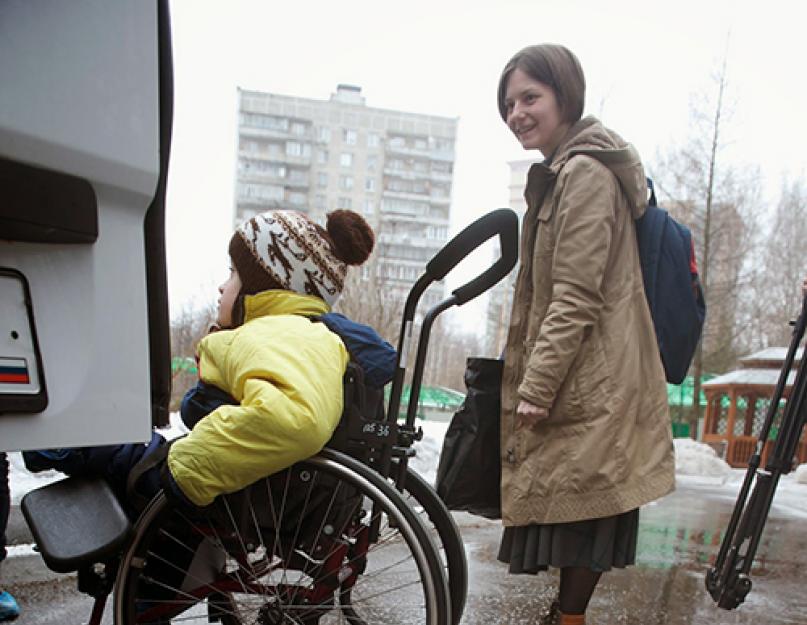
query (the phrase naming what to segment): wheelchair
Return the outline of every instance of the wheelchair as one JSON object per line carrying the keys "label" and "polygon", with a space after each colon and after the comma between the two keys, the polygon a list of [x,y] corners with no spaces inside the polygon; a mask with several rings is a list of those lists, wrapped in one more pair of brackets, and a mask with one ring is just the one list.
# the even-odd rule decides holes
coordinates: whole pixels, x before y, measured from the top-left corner
{"label": "wheelchair", "polygon": [[96,598],[90,625],[99,624],[108,595],[112,593],[115,624],[220,623],[227,625],[358,625],[385,624],[456,625],[462,616],[467,590],[467,568],[463,543],[452,516],[430,485],[407,466],[422,431],[415,428],[417,400],[410,400],[404,423],[398,417],[418,299],[431,283],[441,279],[471,251],[498,233],[502,256],[483,273],[422,316],[409,397],[418,398],[431,326],[439,313],[476,297],[509,273],[516,260],[517,217],[508,209],[499,209],[479,219],[454,238],[431,261],[406,300],[398,348],[398,361],[386,412],[381,392],[364,386],[362,369],[351,362],[344,377],[344,413],[329,444],[317,455],[260,480],[238,492],[219,496],[210,507],[195,510],[175,504],[162,492],[153,497],[133,524],[101,479],[71,478],[27,494],[21,505],[45,563],[57,572],[78,571],[78,589]]}

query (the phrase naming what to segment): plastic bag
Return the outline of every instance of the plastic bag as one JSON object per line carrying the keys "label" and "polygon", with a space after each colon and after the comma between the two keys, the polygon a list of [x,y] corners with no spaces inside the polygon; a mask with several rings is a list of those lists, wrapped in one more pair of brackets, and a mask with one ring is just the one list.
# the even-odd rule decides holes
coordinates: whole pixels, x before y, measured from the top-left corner
{"label": "plastic bag", "polygon": [[464,378],[467,389],[467,395],[461,407],[454,415],[446,434],[437,471],[436,490],[450,510],[461,510],[492,519],[501,519],[500,410],[500,398],[503,361],[498,359],[482,358],[468,358]]}

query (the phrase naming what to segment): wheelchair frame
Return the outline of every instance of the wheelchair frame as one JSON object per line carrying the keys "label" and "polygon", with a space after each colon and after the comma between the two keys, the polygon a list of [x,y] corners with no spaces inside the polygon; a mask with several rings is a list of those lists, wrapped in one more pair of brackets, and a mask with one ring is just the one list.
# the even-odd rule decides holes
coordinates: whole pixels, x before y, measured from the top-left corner
{"label": "wheelchair frame", "polygon": [[[231,598],[236,593],[263,601],[254,615],[256,624],[272,625],[289,622],[313,625],[338,606],[341,617],[353,625],[368,623],[354,608],[353,587],[367,571],[367,556],[377,545],[406,545],[421,581],[425,625],[456,625],[462,616],[467,590],[467,574],[464,547],[453,517],[431,487],[407,467],[413,443],[422,438],[422,429],[415,430],[415,417],[431,327],[437,316],[451,306],[465,304],[497,283],[513,269],[517,256],[518,219],[512,209],[498,209],[475,221],[438,252],[407,296],[399,340],[396,368],[386,415],[368,414],[364,407],[362,371],[350,364],[345,376],[345,410],[330,443],[321,453],[278,474],[264,479],[272,511],[276,513],[271,481],[285,478],[288,492],[290,475],[325,475],[337,492],[343,484],[358,497],[346,517],[334,528],[327,515],[341,504],[333,491],[315,539],[297,544],[303,517],[301,512],[293,541],[284,543],[265,535],[264,527],[274,527],[279,536],[279,516],[262,525],[257,517],[267,512],[253,505],[254,485],[237,493],[216,498],[228,514],[191,523],[197,533],[183,550],[192,557],[187,574],[204,549],[217,554],[203,566],[216,568],[218,579],[204,583],[190,593],[181,586],[170,603],[177,611],[147,606],[137,592],[149,582],[148,564],[160,557],[160,548],[149,549],[150,540],[162,545],[172,532],[159,524],[181,511],[159,493],[141,514],[122,553],[110,554],[101,567],[96,559],[79,567],[79,590],[96,597],[90,625],[99,624],[107,597],[114,588],[114,614],[117,625],[149,622],[152,614],[160,624],[207,598],[209,621],[235,625],[243,622]],[[430,284],[443,279],[469,253],[498,234],[502,257],[481,274],[425,313],[420,328],[406,421],[397,423],[419,298]],[[312,572],[319,576],[308,587],[268,580],[278,569],[295,565],[307,584]],[[306,496],[305,505],[321,494],[311,490]],[[166,567],[182,568],[164,556]],[[234,505],[247,515],[233,513]],[[265,543],[273,541],[271,552]],[[172,542],[183,543],[175,535]]]}

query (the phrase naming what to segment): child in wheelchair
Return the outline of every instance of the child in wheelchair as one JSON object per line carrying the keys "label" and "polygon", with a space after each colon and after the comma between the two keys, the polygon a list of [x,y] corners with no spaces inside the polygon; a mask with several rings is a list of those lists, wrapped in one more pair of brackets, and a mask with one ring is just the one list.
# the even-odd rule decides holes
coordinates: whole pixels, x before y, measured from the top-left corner
{"label": "child in wheelchair", "polygon": [[197,347],[200,381],[183,399],[180,415],[191,432],[168,447],[162,436],[155,432],[150,443],[25,452],[26,467],[33,471],[56,469],[71,475],[103,475],[133,515],[138,511],[126,489],[131,470],[147,457],[166,458],[138,476],[136,490],[140,496],[147,499],[163,487],[167,495],[188,506],[205,507],[220,495],[233,492],[317,453],[329,440],[341,416],[343,375],[351,355],[358,358],[370,384],[380,387],[392,377],[396,352],[370,329],[329,311],[342,292],[348,266],[364,264],[374,246],[374,234],[364,219],[353,211],[341,210],[328,214],[325,229],[300,212],[279,210],[258,214],[238,227],[229,242],[230,277],[219,289],[217,326]]}

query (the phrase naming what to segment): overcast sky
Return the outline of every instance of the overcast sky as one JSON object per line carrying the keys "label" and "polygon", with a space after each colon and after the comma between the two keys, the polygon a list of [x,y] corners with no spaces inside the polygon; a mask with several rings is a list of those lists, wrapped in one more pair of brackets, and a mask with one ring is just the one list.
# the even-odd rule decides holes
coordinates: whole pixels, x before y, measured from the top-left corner
{"label": "overcast sky", "polygon": [[270,0],[175,0],[171,3],[175,75],[175,120],[169,181],[167,222],[169,283],[173,314],[184,304],[215,300],[215,288],[227,275],[226,245],[232,230],[237,121],[236,87],[325,100],[340,82],[361,85],[368,106],[459,118],[452,206],[452,233],[482,213],[507,204],[508,161],[533,156],[523,151],[498,117],[495,92],[500,70],[513,53],[527,45],[544,42],[562,43],[578,54],[588,80],[586,113],[594,114],[637,146],[646,161],[688,136],[691,98],[715,89],[711,78],[728,45],[729,100],[735,110],[727,134],[726,161],[759,164],[765,177],[766,200],[773,202],[783,173],[801,177],[807,173],[807,88],[805,82],[807,4],[801,0],[736,1],[710,0],[627,1],[539,0],[456,1]]}

